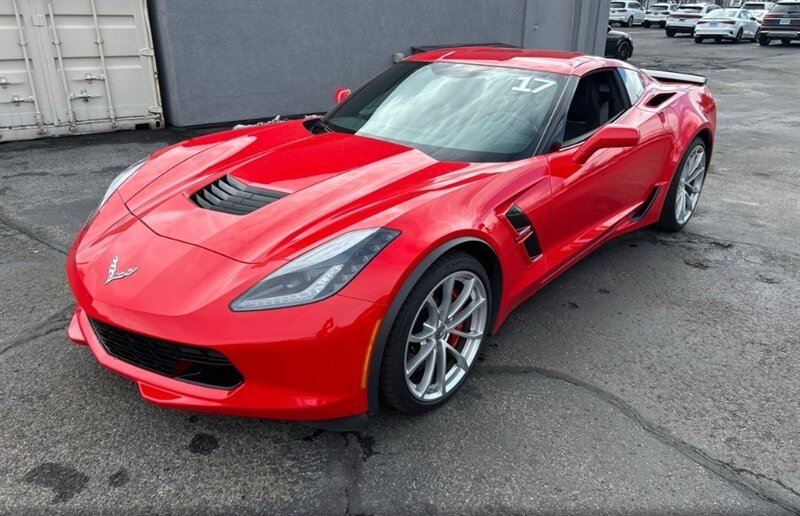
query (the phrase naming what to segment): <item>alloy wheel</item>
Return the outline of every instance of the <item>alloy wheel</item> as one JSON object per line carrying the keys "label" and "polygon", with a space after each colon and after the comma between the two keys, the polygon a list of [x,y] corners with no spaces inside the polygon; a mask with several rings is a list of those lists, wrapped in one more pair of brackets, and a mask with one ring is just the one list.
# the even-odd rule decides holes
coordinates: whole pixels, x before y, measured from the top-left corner
{"label": "alloy wheel", "polygon": [[705,175],[706,161],[705,151],[702,145],[697,145],[690,153],[684,163],[681,173],[675,198],[675,210],[676,220],[678,224],[685,224],[692,215],[695,209],[699,198]]}
{"label": "alloy wheel", "polygon": [[404,371],[406,384],[411,394],[417,399],[424,402],[437,401],[458,387],[475,361],[486,330],[488,318],[488,308],[486,288],[480,277],[469,271],[458,271],[444,278],[426,297],[417,312],[406,342],[404,357]]}

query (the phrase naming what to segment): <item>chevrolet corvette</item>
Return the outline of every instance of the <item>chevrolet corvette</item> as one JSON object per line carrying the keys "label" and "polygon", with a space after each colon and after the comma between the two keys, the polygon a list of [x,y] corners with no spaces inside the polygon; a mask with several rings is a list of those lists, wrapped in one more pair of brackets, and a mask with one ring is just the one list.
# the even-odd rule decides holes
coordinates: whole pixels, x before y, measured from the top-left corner
{"label": "chevrolet corvette", "polygon": [[411,414],[435,409],[457,392],[475,367],[483,343],[519,304],[600,245],[618,235],[653,225],[665,231],[681,231],[695,212],[713,151],[716,107],[702,76],[639,69],[620,61],[572,53],[469,47],[434,51],[408,57],[354,92],[336,90],[336,106],[325,115],[247,127],[192,139],[158,151],[119,174],[72,244],[65,268],[77,303],[67,337],[88,347],[101,365],[136,382],[141,396],[158,406],[267,418],[306,421],[327,428],[357,428],[383,404]]}

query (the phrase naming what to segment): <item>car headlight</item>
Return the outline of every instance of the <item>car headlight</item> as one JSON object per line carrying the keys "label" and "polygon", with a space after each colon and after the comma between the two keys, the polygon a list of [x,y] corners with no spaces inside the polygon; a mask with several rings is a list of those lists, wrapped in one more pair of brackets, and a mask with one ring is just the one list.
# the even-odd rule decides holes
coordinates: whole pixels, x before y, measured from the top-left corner
{"label": "car headlight", "polygon": [[234,311],[248,311],[287,307],[312,303],[328,297],[339,291],[351,281],[381,250],[400,234],[400,231],[384,228],[372,228],[353,231],[340,236],[298,257],[269,275],[231,303],[230,308]]}
{"label": "car headlight", "polygon": [[89,222],[93,218],[113,193],[126,181],[146,162],[148,158],[145,158],[130,166],[117,176],[116,176],[107,189],[101,201],[89,217]]}

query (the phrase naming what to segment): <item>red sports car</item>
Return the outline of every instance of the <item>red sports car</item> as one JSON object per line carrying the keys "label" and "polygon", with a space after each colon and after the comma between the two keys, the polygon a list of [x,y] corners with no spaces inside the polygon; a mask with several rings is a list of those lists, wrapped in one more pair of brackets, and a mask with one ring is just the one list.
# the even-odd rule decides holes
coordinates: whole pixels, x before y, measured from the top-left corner
{"label": "red sports car", "polygon": [[715,104],[701,76],[641,70],[623,62],[572,53],[486,48],[456,48],[415,55],[394,66],[353,93],[337,90],[337,106],[325,116],[244,128],[198,138],[160,150],[117,177],[70,250],[66,270],[78,305],[68,331],[71,340],[88,346],[102,365],[138,383],[142,397],[160,406],[270,418],[312,421],[321,426],[344,429],[360,425],[385,402],[404,412],[424,412],[442,404],[459,389],[475,365],[483,341],[499,328],[512,309],[585,255],[614,236],[654,224],[667,231],[680,231],[695,211],[712,151],[716,119]]}

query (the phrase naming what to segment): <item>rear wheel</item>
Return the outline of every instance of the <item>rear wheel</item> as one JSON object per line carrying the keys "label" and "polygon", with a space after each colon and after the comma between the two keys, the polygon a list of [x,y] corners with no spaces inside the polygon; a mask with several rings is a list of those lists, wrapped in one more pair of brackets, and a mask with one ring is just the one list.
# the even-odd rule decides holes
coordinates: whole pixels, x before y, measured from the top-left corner
{"label": "rear wheel", "polygon": [[632,27],[633,25],[633,16],[630,16],[627,21],[624,24],[625,27]]}
{"label": "rear wheel", "polygon": [[675,32],[669,29],[666,29],[666,36],[670,38],[674,37],[675,36]]}
{"label": "rear wheel", "polygon": [[641,25],[645,28],[650,28],[651,24],[651,22],[646,20]]}
{"label": "rear wheel", "polygon": [[781,44],[785,46],[786,46],[790,45],[791,41],[790,39],[781,39]]}
{"label": "rear wheel", "polygon": [[740,43],[743,35],[743,30],[744,29],[740,28],[736,35],[734,42],[735,43]]}
{"label": "rear wheel", "polygon": [[658,224],[659,228],[665,231],[672,232],[680,231],[688,222],[695,210],[705,178],[707,162],[706,146],[703,140],[698,137],[692,141],[680,162],[672,180],[663,206]]}
{"label": "rear wheel", "polygon": [[765,35],[759,34],[758,41],[760,46],[768,46],[770,42],[770,41]]}
{"label": "rear wheel", "polygon": [[695,36],[694,39],[695,43],[699,43],[698,44],[702,43],[704,38],[703,37]]}
{"label": "rear wheel", "polygon": [[488,277],[482,265],[471,255],[461,252],[451,252],[436,261],[413,288],[398,314],[389,336],[381,366],[381,393],[388,403],[400,411],[413,413],[426,412],[441,405],[460,388],[476,361],[482,343],[488,330],[491,299]]}
{"label": "rear wheel", "polygon": [[664,27],[665,29],[666,23],[667,22],[660,22],[659,25],[659,27],[663,29]]}
{"label": "rear wheel", "polygon": [[714,42],[716,43],[720,43],[722,39],[721,37],[714,37]]}

